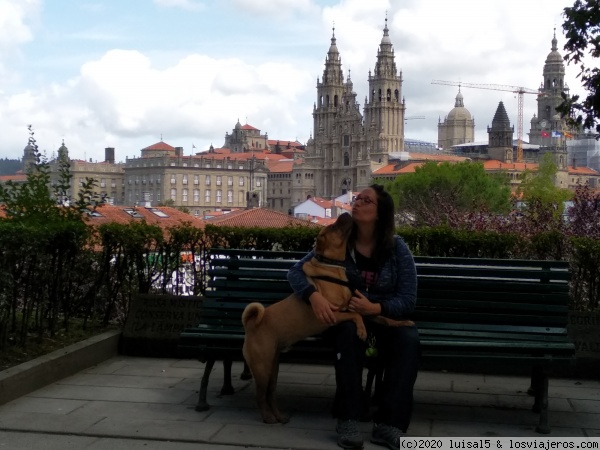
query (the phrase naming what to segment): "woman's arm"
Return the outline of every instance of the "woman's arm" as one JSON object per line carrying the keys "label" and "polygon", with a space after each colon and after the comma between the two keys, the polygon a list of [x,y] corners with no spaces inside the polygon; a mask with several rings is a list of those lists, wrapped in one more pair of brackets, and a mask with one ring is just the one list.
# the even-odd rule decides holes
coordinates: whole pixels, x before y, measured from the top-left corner
{"label": "woman's arm", "polygon": [[402,319],[408,317],[414,309],[416,303],[417,279],[416,268],[413,257],[405,242],[401,239],[397,237],[396,252],[396,260],[398,265],[395,269],[397,272],[396,286],[394,292],[381,298],[381,315],[394,319]]}
{"label": "woman's arm", "polygon": [[335,306],[331,303],[317,291],[314,285],[309,282],[302,268],[305,262],[309,261],[314,255],[313,250],[295,264],[288,270],[287,278],[295,294],[312,307],[314,313],[318,320],[327,325],[335,325],[336,319],[334,314],[339,308]]}
{"label": "woman's arm", "polygon": [[288,272],[287,279],[295,294],[302,298],[307,304],[311,294],[316,291],[315,287],[309,282],[302,268],[305,263],[314,257],[314,250],[306,255],[292,266]]}

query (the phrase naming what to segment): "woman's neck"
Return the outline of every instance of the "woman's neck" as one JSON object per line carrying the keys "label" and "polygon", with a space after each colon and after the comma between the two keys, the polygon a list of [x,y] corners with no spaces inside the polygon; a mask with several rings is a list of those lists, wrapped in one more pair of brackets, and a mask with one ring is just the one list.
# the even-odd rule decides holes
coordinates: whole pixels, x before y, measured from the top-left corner
{"label": "woman's neck", "polygon": [[373,232],[375,227],[369,227],[361,226],[363,227],[358,227],[356,236],[355,245],[356,250],[366,257],[371,257],[375,246],[375,241]]}

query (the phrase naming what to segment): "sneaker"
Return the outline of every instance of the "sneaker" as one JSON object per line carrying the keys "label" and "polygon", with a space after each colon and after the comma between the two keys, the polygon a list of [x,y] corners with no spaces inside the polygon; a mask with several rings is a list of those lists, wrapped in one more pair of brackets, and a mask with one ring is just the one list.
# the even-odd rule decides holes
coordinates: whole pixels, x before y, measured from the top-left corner
{"label": "sneaker", "polygon": [[338,419],[336,430],[338,434],[338,438],[337,442],[339,446],[345,449],[354,449],[358,450],[363,448],[363,439],[358,428],[358,424],[356,420],[342,420]]}
{"label": "sneaker", "polygon": [[400,440],[403,435],[403,432],[399,428],[385,424],[374,424],[373,427],[371,439],[371,442],[378,445],[386,446],[392,450],[396,450],[400,449]]}

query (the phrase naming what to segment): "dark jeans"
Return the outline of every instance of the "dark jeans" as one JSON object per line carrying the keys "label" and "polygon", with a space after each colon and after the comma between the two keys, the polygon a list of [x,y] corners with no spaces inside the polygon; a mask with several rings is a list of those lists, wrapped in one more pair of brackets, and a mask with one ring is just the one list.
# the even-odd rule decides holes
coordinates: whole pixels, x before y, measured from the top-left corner
{"label": "dark jeans", "polygon": [[[417,327],[388,327],[366,321],[369,334],[375,336],[379,357],[383,359],[384,377],[382,385],[378,387],[381,395],[378,409],[373,418],[375,423],[383,423],[397,427],[406,432],[411,420],[413,405],[413,388],[417,376],[420,351],[420,342]],[[363,416],[365,403],[362,385],[362,374],[367,344],[357,337],[355,323],[347,321],[330,328],[327,333],[329,339],[331,339],[335,350],[336,396],[334,404],[334,416],[343,420],[349,419],[358,420]]]}

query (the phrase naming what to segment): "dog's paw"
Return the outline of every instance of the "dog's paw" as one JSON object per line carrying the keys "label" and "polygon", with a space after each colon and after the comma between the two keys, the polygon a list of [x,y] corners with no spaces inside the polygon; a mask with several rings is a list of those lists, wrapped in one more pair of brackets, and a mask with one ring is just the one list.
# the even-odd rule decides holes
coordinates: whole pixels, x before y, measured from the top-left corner
{"label": "dog's paw", "polygon": [[267,424],[275,424],[280,423],[274,415],[266,415],[264,416],[263,417],[263,422]]}
{"label": "dog's paw", "polygon": [[284,424],[288,423],[290,419],[288,416],[280,413],[277,415],[277,419],[279,423]]}
{"label": "dog's paw", "polygon": [[362,327],[357,329],[357,334],[360,339],[364,341],[368,340],[367,339],[367,333],[366,328]]}

